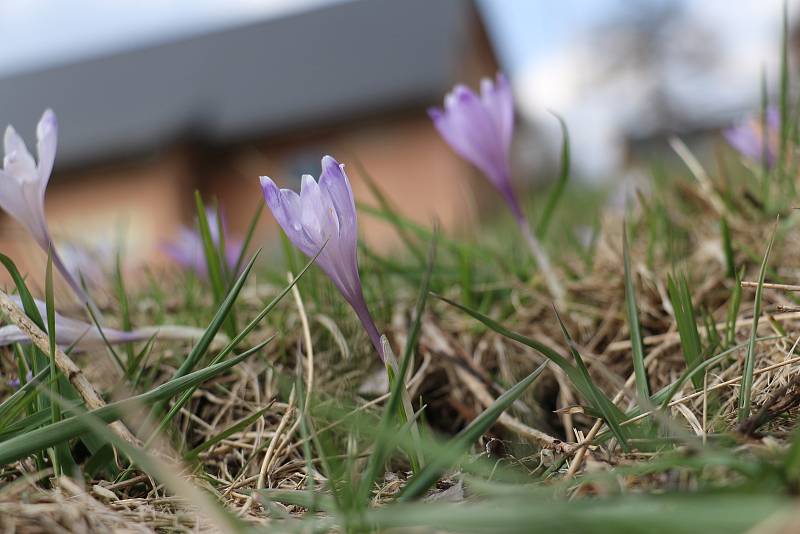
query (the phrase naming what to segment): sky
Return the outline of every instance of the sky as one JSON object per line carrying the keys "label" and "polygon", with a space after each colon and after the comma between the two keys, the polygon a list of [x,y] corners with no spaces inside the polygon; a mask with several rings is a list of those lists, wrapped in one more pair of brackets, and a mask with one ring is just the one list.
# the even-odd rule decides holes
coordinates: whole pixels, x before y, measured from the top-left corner
{"label": "sky", "polygon": [[[624,135],[646,129],[653,81],[632,76],[620,76],[600,83],[587,75],[601,61],[606,50],[596,48],[589,39],[595,34],[598,24],[619,14],[624,7],[650,5],[655,0],[558,0],[478,0],[504,69],[508,70],[521,114],[549,130],[549,138],[559,140],[555,123],[546,111],[554,110],[564,117],[570,129],[575,167],[589,179],[604,180],[621,167]],[[776,85],[778,74],[782,0],[685,0],[686,21],[702,26],[713,37],[720,54],[712,68],[698,72],[676,62],[663,68],[667,71],[660,81],[690,117],[709,117],[709,122],[731,120],[758,106],[760,71],[765,68],[772,87]],[[790,0],[790,13],[794,12],[796,1]]]}
{"label": "sky", "polygon": [[[634,130],[646,130],[653,80],[630,75],[618,76],[602,82],[587,76],[607,56],[588,40],[597,35],[596,26],[633,6],[647,6],[655,2],[685,3],[687,21],[701,25],[711,32],[721,53],[713,69],[697,73],[675,61],[658,80],[690,116],[713,115],[729,119],[757,106],[760,70],[766,68],[770,82],[776,81],[782,0],[477,0],[502,64],[512,82],[521,116],[542,127],[554,144],[559,140],[556,123],[546,111],[553,110],[565,118],[571,132],[575,168],[590,178],[603,179],[620,167],[623,137]],[[0,5],[0,32],[5,46],[0,47],[0,76],[139,45],[177,38],[243,22],[308,9],[340,0],[1,0]]]}
{"label": "sky", "polygon": [[173,39],[252,20],[305,10],[342,0],[1,0],[0,5],[0,31],[4,44],[0,49],[0,76],[117,50],[122,50],[139,45]]}

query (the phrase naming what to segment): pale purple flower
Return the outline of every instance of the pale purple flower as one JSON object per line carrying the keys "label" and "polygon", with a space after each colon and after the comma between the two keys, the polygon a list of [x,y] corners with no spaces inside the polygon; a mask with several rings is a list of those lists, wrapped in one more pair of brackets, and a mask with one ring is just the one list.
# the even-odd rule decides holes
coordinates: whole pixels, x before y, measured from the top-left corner
{"label": "pale purple flower", "polygon": [[[10,379],[6,382],[8,386],[14,389],[19,389],[21,385],[21,381],[19,377]],[[26,382],[30,382],[33,377],[31,370],[26,373]]]}
{"label": "pale purple flower", "polygon": [[[57,144],[57,122],[53,110],[47,109],[43,114],[36,128],[38,162],[33,158],[22,139],[11,125],[5,130],[3,168],[0,172],[0,207],[27,228],[36,241],[45,252],[51,247],[51,239],[44,211],[44,198],[47,185],[53,168]],[[53,249],[53,263],[83,303],[90,303],[89,297],[65,266],[57,252]]]}
{"label": "pale purple flower", "polygon": [[[173,241],[163,245],[163,250],[176,262],[184,268],[193,270],[197,275],[206,278],[208,274],[202,236],[197,228],[190,229],[184,226],[179,229],[178,237]],[[225,215],[207,207],[206,215],[213,244],[218,248],[220,244],[219,225],[221,221],[225,246],[225,263],[232,272],[235,267],[242,250],[243,244],[240,239],[229,236],[224,216]]]}
{"label": "pale purple flower", "polygon": [[[67,347],[77,343],[77,348],[83,349],[104,344],[103,334],[109,343],[115,344],[140,341],[148,339],[154,333],[148,330],[127,332],[109,328],[103,328],[102,335],[97,326],[83,321],[66,317],[56,312],[55,317],[55,323],[56,345]],[[17,343],[30,344],[30,338],[15,325],[0,326],[0,346],[5,346]],[[46,322],[47,312],[45,303],[35,298],[34,302],[42,318]],[[18,296],[12,294],[11,298],[19,308],[23,310],[22,302]]]}
{"label": "pale purple flower", "polygon": [[747,118],[731,128],[724,130],[723,134],[727,142],[744,157],[754,162],[764,162],[768,167],[772,167],[777,160],[779,147],[780,114],[777,107],[773,106],[766,109],[766,132],[760,115]]}
{"label": "pale purple flower", "polygon": [[288,189],[279,189],[269,177],[264,176],[260,178],[267,205],[291,242],[308,257],[314,257],[318,252],[317,263],[330,278],[354,310],[368,334],[380,357],[384,358],[380,336],[364,300],[357,262],[357,221],[353,193],[343,166],[330,156],[322,158],[322,170],[318,184],[311,175],[302,175],[300,194]]}
{"label": "pale purple flower", "polygon": [[511,183],[510,151],[514,124],[514,103],[509,82],[503,74],[498,74],[495,83],[485,77],[481,82],[481,95],[476,94],[471,88],[459,84],[444,98],[444,109],[430,108],[428,113],[440,134],[456,153],[473,164],[487,177],[503,196],[517,221],[525,219]]}
{"label": "pale purple flower", "polygon": [[549,259],[537,238],[532,232],[512,186],[510,154],[514,123],[514,106],[513,97],[508,80],[502,73],[498,73],[494,83],[486,77],[481,82],[481,95],[476,94],[472,89],[460,84],[444,97],[444,109],[430,108],[428,113],[439,133],[455,152],[478,168],[499,191],[507,203],[544,277],[551,294],[557,301],[563,300],[564,290],[550,265]]}

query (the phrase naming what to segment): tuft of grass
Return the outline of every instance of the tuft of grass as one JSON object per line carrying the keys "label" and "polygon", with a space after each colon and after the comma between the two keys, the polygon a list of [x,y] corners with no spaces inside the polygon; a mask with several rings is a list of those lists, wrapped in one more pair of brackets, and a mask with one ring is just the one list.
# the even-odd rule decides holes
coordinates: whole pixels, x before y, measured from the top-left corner
{"label": "tuft of grass", "polygon": [[[681,343],[683,356],[688,369],[698,365],[703,360],[703,353],[691,294],[685,274],[676,276],[667,276],[667,289],[674,312]],[[695,390],[703,390],[703,380],[701,376],[693,376],[692,380]]]}
{"label": "tuft of grass", "polygon": [[571,163],[570,141],[568,129],[564,120],[559,114],[552,113],[558,121],[562,134],[562,145],[560,159],[560,171],[556,182],[549,193],[540,217],[537,223],[535,232],[538,239],[543,239],[546,235],[553,218],[554,213],[565,192],[569,180]]}
{"label": "tuft of grass", "polygon": [[649,387],[644,360],[644,348],[641,335],[635,292],[635,288],[632,274],[626,223],[623,222],[623,254],[625,289],[625,306],[630,334],[634,372],[636,381],[636,389],[640,399],[648,399],[650,395]]}
{"label": "tuft of grass", "polygon": [[767,268],[769,256],[775,239],[775,232],[773,231],[766,248],[762,262],[759,270],[758,283],[755,293],[754,301],[753,322],[745,359],[741,387],[738,404],[738,422],[740,423],[747,419],[750,415],[750,410],[752,399],[753,376],[755,365],[756,351],[755,353],[758,326],[761,313],[761,301],[763,286]]}

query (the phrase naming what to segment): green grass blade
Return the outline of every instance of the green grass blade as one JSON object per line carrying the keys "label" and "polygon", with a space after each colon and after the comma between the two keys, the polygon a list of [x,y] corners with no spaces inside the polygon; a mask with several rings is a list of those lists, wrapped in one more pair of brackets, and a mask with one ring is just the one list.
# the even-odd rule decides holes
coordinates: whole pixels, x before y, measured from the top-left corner
{"label": "green grass blade", "polygon": [[[54,290],[53,285],[53,250],[51,244],[48,248],[45,284],[45,294],[47,329],[49,345],[49,367],[51,376],[58,377],[58,372],[55,356],[56,350],[56,336]],[[62,466],[66,464],[64,456],[70,453],[63,443],[50,450],[54,475],[57,477],[62,475]],[[50,402],[51,414],[51,423],[56,423],[62,418],[58,403]],[[55,379],[50,381],[50,396],[59,396],[59,381]]]}
{"label": "green grass blade", "polygon": [[735,262],[735,256],[729,226],[726,218],[722,217],[720,220],[720,227],[727,274],[729,278],[734,279],[736,275]]}
{"label": "green grass blade", "polygon": [[[674,311],[684,359],[688,368],[694,368],[702,359],[702,348],[691,296],[685,276],[681,276],[676,279],[668,275],[667,284],[668,294]],[[692,380],[695,390],[701,390],[703,386],[703,377],[695,376]]]}
{"label": "green grass blade", "polygon": [[[0,261],[12,278],[25,313],[41,330],[46,331],[44,322],[32,296],[13,260],[0,252]],[[46,355],[35,346],[31,346],[29,350],[32,372],[37,375],[41,370],[49,367],[49,360]],[[39,410],[48,408],[49,404],[46,398],[40,395],[36,395],[36,405]]]}
{"label": "green grass blade", "polygon": [[775,239],[775,231],[773,231],[767,246],[760,268],[758,281],[758,285],[756,289],[754,303],[753,322],[745,360],[738,405],[738,415],[737,419],[740,424],[750,416],[751,397],[753,382],[753,375],[755,364],[755,355],[757,333],[759,321],[761,313],[761,298],[768,261],[769,255]]}
{"label": "green grass blade", "polygon": [[560,115],[551,112],[558,121],[562,134],[562,145],[559,178],[548,195],[544,208],[536,226],[536,235],[540,240],[544,238],[552,221],[554,213],[565,191],[570,175],[571,160],[570,141],[568,129],[564,120]]}
{"label": "green grass blade", "polygon": [[[222,304],[227,291],[227,285],[224,280],[223,257],[224,251],[219,249],[213,241],[205,206],[199,191],[195,191],[195,200],[197,213],[198,227],[202,240],[209,280],[217,305]],[[225,329],[230,337],[234,336],[237,330],[234,311],[231,307],[224,323]],[[217,217],[219,223],[222,217]]]}
{"label": "green grass blade", "polygon": [[[10,424],[0,432],[0,442],[4,442],[15,437],[35,430],[47,424],[50,420],[51,416],[49,408],[36,411]],[[38,395],[38,392],[32,394]]]}
{"label": "green grass blade", "polygon": [[[74,415],[59,422],[35,429],[7,440],[0,443],[0,465],[4,465],[31,455],[36,452],[77,437],[90,429],[86,420],[87,416],[111,423],[143,405],[158,401],[164,401],[189,388],[206,381],[226,371],[250,356],[253,352],[248,352],[241,355],[172,380],[147,392],[94,410],[85,415]],[[62,406],[62,412],[66,413],[72,411]]]}
{"label": "green grass blade", "polygon": [[225,293],[225,286],[222,278],[220,254],[216,246],[213,241],[210,227],[206,212],[206,208],[199,191],[195,190],[195,194],[198,228],[203,244],[204,254],[210,283],[215,296],[216,302],[221,302]]}
{"label": "green grass blade", "polygon": [[612,433],[616,438],[623,450],[627,452],[630,448],[627,442],[627,438],[626,434],[620,425],[622,420],[619,416],[618,411],[613,409],[613,405],[594,383],[573,339],[563,322],[558,312],[554,307],[555,314],[565,340],[581,374],[586,382],[590,387],[591,399],[592,403],[601,413],[608,426]]}
{"label": "green grass blade", "polygon": [[240,270],[242,266],[256,229],[262,215],[265,204],[264,202],[258,202],[258,206],[255,213],[251,219],[246,232],[239,255],[236,260],[232,275],[235,276]]}
{"label": "green grass blade", "polygon": [[[762,196],[763,209],[765,213],[769,213],[771,202],[770,158],[769,157],[769,143],[762,143],[761,166],[762,190]],[[765,69],[762,68],[760,90],[761,88],[761,108],[760,113],[761,131],[765,132],[769,131],[767,120],[767,110],[769,105],[768,98],[767,75]]]}
{"label": "green grass blade", "polygon": [[218,307],[217,311],[200,339],[176,372],[174,376],[179,377],[193,369],[206,352],[212,341],[228,316],[256,260],[260,251],[255,253],[234,284],[228,292],[225,298]]}
{"label": "green grass blade", "polygon": [[633,364],[637,393],[640,399],[649,399],[650,393],[644,361],[644,351],[640,328],[634,283],[632,274],[626,223],[623,223],[623,251],[625,286],[625,293],[626,313],[628,321],[632,351]]}
{"label": "green grass blade", "polygon": [[51,374],[51,369],[46,367],[24,384],[0,404],[0,431],[4,431],[10,420],[11,420],[24,409],[39,383],[43,382]]}
{"label": "green grass blade", "polygon": [[45,324],[41,316],[33,298],[15,264],[8,256],[0,253],[0,263],[2,263],[12,278],[14,282],[25,313],[40,329],[45,330]]}
{"label": "green grass blade", "polygon": [[[434,235],[428,255],[426,275],[419,292],[415,308],[415,317],[408,334],[404,350],[396,376],[401,378],[391,381],[391,392],[384,408],[378,435],[361,482],[361,501],[367,502],[370,490],[379,475],[379,470],[386,460],[389,453],[389,446],[394,437],[392,432],[393,422],[401,407],[403,390],[405,386],[404,378],[408,370],[412,356],[415,350],[421,329],[422,318],[426,305],[436,254],[436,239]],[[406,413],[406,421],[411,420]],[[423,451],[419,451],[420,456]]]}
{"label": "green grass blade", "polygon": [[509,389],[499,397],[454,438],[447,444],[450,454],[433,458],[426,466],[419,475],[414,476],[402,490],[397,500],[402,502],[411,500],[421,495],[431,487],[451,464],[452,455],[460,455],[467,451],[471,445],[492,426],[505,410],[510,407],[545,369],[548,362],[545,362],[525,378]]}
{"label": "green grass blade", "polygon": [[729,304],[726,320],[726,345],[730,346],[735,342],[736,328],[741,301],[742,292],[741,281],[744,275],[744,268],[742,268],[735,278],[735,282]]}
{"label": "green grass blade", "polygon": [[[114,284],[120,309],[121,323],[123,331],[132,331],[132,324],[130,314],[129,303],[122,270],[122,253],[120,248],[118,248],[115,255],[114,276]],[[133,344],[126,342],[125,347],[127,355],[126,365],[125,369],[129,380],[134,370],[132,367],[134,360],[134,353]]]}

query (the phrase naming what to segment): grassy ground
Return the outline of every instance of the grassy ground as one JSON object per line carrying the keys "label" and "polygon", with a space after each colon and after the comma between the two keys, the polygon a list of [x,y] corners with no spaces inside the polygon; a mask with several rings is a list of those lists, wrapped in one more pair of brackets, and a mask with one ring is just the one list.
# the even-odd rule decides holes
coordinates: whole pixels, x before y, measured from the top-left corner
{"label": "grassy ground", "polygon": [[[439,235],[406,221],[391,208],[363,206],[360,217],[379,217],[396,227],[404,251],[385,256],[362,248],[362,268],[367,299],[398,357],[408,364],[408,390],[420,415],[417,440],[397,416],[400,397],[390,395],[386,373],[346,304],[316,267],[303,272],[305,259],[291,249],[249,271],[236,282],[221,271],[218,288],[187,273],[153,277],[148,288],[127,294],[122,286],[96,294],[107,324],[181,323],[207,328],[208,338],[194,343],[154,342],[116,349],[122,372],[106,350],[73,356],[89,380],[117,409],[95,409],[92,416],[70,417],[75,395],[65,381],[21,395],[7,387],[0,409],[0,524],[9,531],[180,531],[184,530],[357,531],[418,528],[422,531],[501,532],[549,530],[607,532],[790,531],[800,473],[800,440],[794,437],[798,390],[800,313],[792,292],[769,284],[797,282],[797,220],[789,192],[794,174],[775,169],[766,177],[729,157],[700,179],[685,171],[657,183],[628,210],[625,240],[621,213],[598,209],[592,239],[568,220],[575,192],[562,198],[546,236],[570,295],[557,316],[530,259],[520,250],[513,230],[498,230],[467,238]],[[3,371],[16,375],[19,359],[46,355],[19,349],[2,352]],[[131,445],[103,423],[120,418],[138,437]],[[772,181],[773,194],[763,202],[764,179]],[[290,290],[286,271],[302,277]]]}
{"label": "grassy ground", "polygon": [[[469,236],[446,235],[407,221],[377,193],[371,204],[360,206],[360,218],[379,218],[396,230],[402,249],[385,255],[362,246],[360,257],[366,299],[400,364],[391,381],[348,306],[321,272],[285,243],[283,253],[242,264],[242,274],[234,277],[211,242],[198,198],[210,275],[205,281],[189,273],[156,273],[143,288],[128,291],[117,269],[105,290],[93,292],[105,327],[179,324],[199,327],[205,334],[190,342],[157,340],[82,353],[55,351],[49,317],[26,316],[0,304],[10,320],[38,339],[37,347],[13,347],[0,352],[2,375],[36,377],[20,389],[0,385],[0,522],[5,532],[151,532],[155,531],[298,532],[414,531],[419,532],[793,532],[800,482],[800,435],[794,427],[800,402],[800,306],[795,295],[800,260],[796,205],[798,128],[783,97],[780,159],[771,169],[743,163],[724,149],[704,169],[684,151],[680,167],[654,173],[646,194],[635,194],[624,213],[586,201],[598,195],[555,188],[531,207],[539,232],[569,293],[556,310],[510,221],[500,220]],[[412,425],[402,418],[404,385],[417,416]],[[16,276],[16,290],[27,299],[25,278]],[[17,276],[13,262],[2,256],[6,270]],[[52,302],[51,282],[40,296]],[[59,310],[78,317],[82,310]]]}

